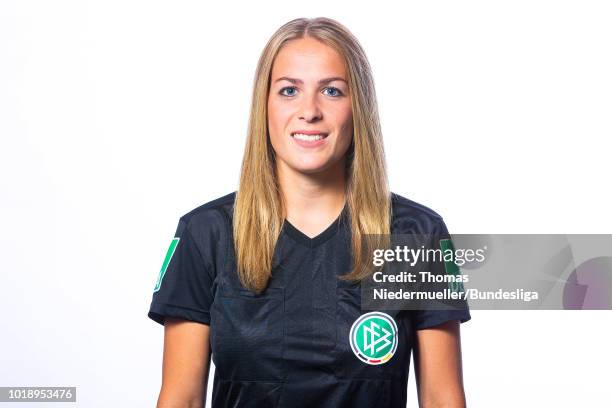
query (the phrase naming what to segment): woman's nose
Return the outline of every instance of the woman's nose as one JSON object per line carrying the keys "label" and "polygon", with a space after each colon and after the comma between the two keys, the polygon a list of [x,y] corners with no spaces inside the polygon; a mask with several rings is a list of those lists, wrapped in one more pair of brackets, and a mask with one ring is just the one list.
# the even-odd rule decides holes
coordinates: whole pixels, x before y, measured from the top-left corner
{"label": "woman's nose", "polygon": [[317,101],[317,96],[316,94],[312,96],[308,96],[304,97],[300,107],[299,116],[300,119],[303,119],[309,122],[321,119],[322,113]]}

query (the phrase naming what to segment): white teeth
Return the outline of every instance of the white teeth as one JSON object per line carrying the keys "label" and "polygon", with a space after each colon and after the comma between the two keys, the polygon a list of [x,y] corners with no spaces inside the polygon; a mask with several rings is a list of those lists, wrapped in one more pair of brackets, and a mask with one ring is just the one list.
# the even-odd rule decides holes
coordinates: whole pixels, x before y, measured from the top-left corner
{"label": "white teeth", "polygon": [[322,139],[324,136],[321,134],[313,135],[309,135],[298,133],[293,134],[293,136],[294,138],[305,141],[316,141]]}

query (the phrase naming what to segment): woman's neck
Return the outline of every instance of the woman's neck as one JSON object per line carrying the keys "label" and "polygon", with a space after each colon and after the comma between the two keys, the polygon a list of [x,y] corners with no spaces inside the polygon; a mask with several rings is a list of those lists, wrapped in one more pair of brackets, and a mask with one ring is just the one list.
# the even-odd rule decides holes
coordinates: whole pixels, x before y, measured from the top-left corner
{"label": "woman's neck", "polygon": [[310,174],[301,173],[292,169],[283,162],[277,163],[277,173],[285,209],[285,218],[293,225],[307,235],[314,236],[331,224],[340,214],[345,203],[345,192],[346,180],[344,159],[323,172]]}

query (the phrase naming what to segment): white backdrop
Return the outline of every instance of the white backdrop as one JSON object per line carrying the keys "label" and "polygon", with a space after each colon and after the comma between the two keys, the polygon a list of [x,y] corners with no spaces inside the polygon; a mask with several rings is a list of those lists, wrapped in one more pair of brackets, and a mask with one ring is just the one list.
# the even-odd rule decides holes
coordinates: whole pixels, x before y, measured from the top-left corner
{"label": "white backdrop", "polygon": [[[78,407],[154,407],[161,381],[163,328],[146,317],[161,262],[180,216],[198,205],[236,190],[255,66],[267,38],[282,24],[296,17],[331,16],[347,26],[362,42],[374,70],[392,190],[424,204],[442,214],[452,233],[612,233],[610,182],[610,148],[612,100],[612,6],[606,1],[436,1],[391,4],[347,1],[274,2],[114,1],[1,1],[0,5],[0,132],[1,240],[0,309],[3,317],[0,332],[0,386],[77,386]],[[612,311],[477,311],[462,328],[465,387],[470,408],[603,406],[608,402]],[[414,375],[410,373],[409,406],[417,407]]]}

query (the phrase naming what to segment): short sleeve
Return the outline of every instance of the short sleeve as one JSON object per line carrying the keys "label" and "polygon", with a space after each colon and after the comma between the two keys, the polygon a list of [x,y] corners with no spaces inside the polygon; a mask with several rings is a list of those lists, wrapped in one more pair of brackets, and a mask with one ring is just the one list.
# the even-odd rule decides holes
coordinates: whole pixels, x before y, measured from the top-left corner
{"label": "short sleeve", "polygon": [[[471,318],[467,301],[464,300],[460,301],[454,301],[452,308],[436,310],[413,310],[414,326],[416,330],[430,328],[452,320],[457,320],[461,323],[468,322]],[[431,246],[436,249],[442,249],[443,241],[452,239],[443,220],[441,218],[436,224],[432,232],[431,237],[432,241]],[[436,265],[443,265],[441,262]]]}
{"label": "short sleeve", "polygon": [[203,254],[194,237],[187,222],[182,217],[179,221],[175,236],[172,240],[165,256],[154,288],[152,300],[148,314],[148,317],[163,325],[166,317],[180,318],[210,325],[210,308],[213,298],[213,292],[212,288],[214,279],[211,269],[205,261],[206,254]]}

